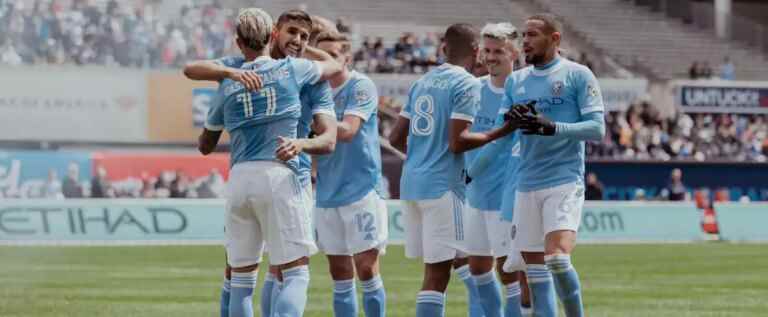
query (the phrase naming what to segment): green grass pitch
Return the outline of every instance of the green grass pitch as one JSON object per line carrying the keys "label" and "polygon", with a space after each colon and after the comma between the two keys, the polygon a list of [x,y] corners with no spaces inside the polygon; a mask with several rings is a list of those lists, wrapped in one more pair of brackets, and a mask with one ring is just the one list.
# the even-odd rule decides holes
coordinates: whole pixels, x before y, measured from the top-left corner
{"label": "green grass pitch", "polygon": [[[214,246],[147,246],[143,247],[0,247],[0,316],[217,316],[223,257],[222,248]],[[658,245],[583,245],[578,247],[574,262],[581,276],[587,316],[768,316],[768,253],[765,245],[733,244],[662,244]],[[387,291],[389,316],[414,316],[415,296],[420,284],[422,267],[417,261],[405,259],[402,246],[390,246],[382,264],[384,278]],[[325,259],[316,255],[312,260],[312,278],[309,301],[305,316],[331,316],[331,286]],[[448,292],[447,316],[466,316],[466,299],[463,286],[454,276]]]}

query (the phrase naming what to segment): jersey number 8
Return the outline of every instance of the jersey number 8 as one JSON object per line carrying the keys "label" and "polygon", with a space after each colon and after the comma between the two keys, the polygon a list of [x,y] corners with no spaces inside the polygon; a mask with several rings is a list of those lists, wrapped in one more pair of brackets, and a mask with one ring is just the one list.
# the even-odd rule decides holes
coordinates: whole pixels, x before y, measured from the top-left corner
{"label": "jersey number 8", "polygon": [[414,112],[413,121],[411,125],[413,134],[419,136],[426,136],[431,135],[434,129],[434,98],[430,95],[422,95],[416,99],[414,106]]}

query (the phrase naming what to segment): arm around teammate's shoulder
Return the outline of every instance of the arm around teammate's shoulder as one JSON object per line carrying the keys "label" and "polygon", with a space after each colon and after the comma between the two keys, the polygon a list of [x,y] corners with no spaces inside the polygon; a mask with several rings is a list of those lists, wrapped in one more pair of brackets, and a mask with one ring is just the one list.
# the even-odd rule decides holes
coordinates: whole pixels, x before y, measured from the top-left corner
{"label": "arm around teammate's shoulder", "polygon": [[262,83],[261,79],[256,72],[243,70],[238,68],[227,66],[221,63],[217,60],[200,60],[187,63],[183,70],[184,76],[191,80],[210,81],[220,82],[227,78],[241,83],[249,90],[258,90],[262,87]]}
{"label": "arm around teammate's shoulder", "polygon": [[335,60],[327,53],[319,49],[312,47],[307,46],[304,56],[312,60],[314,60],[320,69],[320,80],[327,80],[343,71],[343,66]]}

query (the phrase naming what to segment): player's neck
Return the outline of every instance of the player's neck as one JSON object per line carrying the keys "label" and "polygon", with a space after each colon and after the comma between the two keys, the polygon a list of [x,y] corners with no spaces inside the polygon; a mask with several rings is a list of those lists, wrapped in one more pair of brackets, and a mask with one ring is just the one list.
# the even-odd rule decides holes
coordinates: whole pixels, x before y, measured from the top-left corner
{"label": "player's neck", "polygon": [[539,63],[538,63],[533,66],[538,69],[546,69],[556,64],[560,59],[560,55],[555,51],[554,53],[550,54],[546,54],[544,60]]}
{"label": "player's neck", "polygon": [[337,88],[343,85],[351,77],[351,73],[348,69],[344,69],[343,71],[329,79],[329,82],[332,88]]}
{"label": "player's neck", "polygon": [[449,64],[461,67],[465,69],[467,71],[471,73],[475,63],[474,64],[474,59],[470,57],[471,58],[465,58],[461,60],[448,59],[445,61]]}
{"label": "player's neck", "polygon": [[510,73],[502,73],[504,74],[494,75],[490,75],[491,83],[495,88],[504,88],[506,80]]}

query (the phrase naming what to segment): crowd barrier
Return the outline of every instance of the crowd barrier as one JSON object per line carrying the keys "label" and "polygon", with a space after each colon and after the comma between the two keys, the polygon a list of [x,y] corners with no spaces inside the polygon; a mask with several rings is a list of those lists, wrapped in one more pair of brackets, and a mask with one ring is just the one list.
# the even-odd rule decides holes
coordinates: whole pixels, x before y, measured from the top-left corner
{"label": "crowd barrier", "polygon": [[[199,200],[143,200],[139,199],[87,200],[30,200],[0,200],[0,244],[219,244],[223,237],[224,201],[219,199]],[[645,242],[649,243],[668,242],[690,242],[704,239],[700,224],[702,216],[692,203],[591,202],[587,202],[583,211],[579,240],[586,242]],[[768,220],[768,204],[723,204],[717,206],[723,238],[742,241],[768,241],[768,231],[764,228]],[[404,219],[400,201],[388,200],[390,242],[402,243],[404,236]]]}

